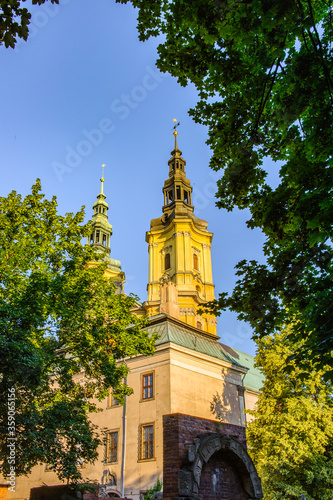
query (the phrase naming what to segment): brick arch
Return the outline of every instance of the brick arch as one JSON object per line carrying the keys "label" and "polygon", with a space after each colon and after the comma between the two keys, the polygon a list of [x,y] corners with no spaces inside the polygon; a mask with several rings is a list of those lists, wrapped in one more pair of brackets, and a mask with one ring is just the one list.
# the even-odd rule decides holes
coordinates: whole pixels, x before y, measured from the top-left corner
{"label": "brick arch", "polygon": [[218,454],[225,459],[236,469],[241,480],[243,490],[248,499],[255,500],[262,499],[262,494],[261,483],[253,463],[245,448],[237,439],[225,434],[215,433],[210,433],[195,439],[188,449],[188,462],[178,471],[179,498],[191,500],[196,500],[201,492],[200,487],[201,478],[203,470],[215,454]]}

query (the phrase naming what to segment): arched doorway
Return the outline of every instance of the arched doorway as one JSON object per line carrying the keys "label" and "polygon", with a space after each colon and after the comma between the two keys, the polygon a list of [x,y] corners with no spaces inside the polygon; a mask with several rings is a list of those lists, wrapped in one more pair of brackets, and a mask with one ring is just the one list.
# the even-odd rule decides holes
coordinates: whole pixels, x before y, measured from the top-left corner
{"label": "arched doorway", "polygon": [[187,499],[222,500],[233,498],[241,500],[257,500],[262,499],[261,483],[253,463],[246,450],[238,440],[225,434],[213,433],[198,437],[193,444],[189,446],[188,455],[188,462],[178,471],[179,496]]}

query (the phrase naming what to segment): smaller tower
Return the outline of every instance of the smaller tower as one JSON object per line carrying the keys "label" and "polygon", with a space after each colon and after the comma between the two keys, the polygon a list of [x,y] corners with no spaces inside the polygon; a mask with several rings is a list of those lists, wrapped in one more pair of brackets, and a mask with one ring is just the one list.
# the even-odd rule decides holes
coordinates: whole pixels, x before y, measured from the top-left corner
{"label": "smaller tower", "polygon": [[110,240],[112,233],[112,226],[108,220],[107,212],[109,208],[107,202],[105,201],[106,197],[103,191],[103,186],[105,181],[104,176],[104,171],[105,165],[102,165],[103,171],[101,179],[101,189],[96,201],[93,206],[93,210],[94,212],[92,218],[93,226],[93,230],[90,237],[90,241],[87,242],[98,250],[104,251],[110,254],[111,250],[110,245]]}
{"label": "smaller tower", "polygon": [[87,243],[94,247],[98,251],[105,253],[104,259],[107,263],[106,276],[110,277],[115,283],[119,292],[122,293],[125,276],[121,269],[121,265],[120,261],[110,257],[111,249],[110,242],[113,231],[112,226],[109,222],[107,213],[109,208],[108,203],[105,201],[106,197],[103,191],[105,179],[104,178],[104,172],[105,164],[102,165],[103,172],[102,172],[100,192],[97,197],[97,201],[93,205],[92,227],[92,231]]}

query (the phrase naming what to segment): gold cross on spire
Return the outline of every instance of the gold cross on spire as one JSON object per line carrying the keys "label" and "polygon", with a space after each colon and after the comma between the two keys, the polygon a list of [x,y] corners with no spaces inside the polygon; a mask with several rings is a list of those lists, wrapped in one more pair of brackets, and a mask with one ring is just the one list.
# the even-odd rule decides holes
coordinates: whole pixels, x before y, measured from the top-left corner
{"label": "gold cross on spire", "polygon": [[177,119],[173,119],[173,120],[175,123],[174,128],[173,126],[174,131],[173,135],[175,136],[175,150],[179,149],[178,148],[177,143],[177,134],[178,136],[177,128],[180,124],[180,122],[177,122]]}

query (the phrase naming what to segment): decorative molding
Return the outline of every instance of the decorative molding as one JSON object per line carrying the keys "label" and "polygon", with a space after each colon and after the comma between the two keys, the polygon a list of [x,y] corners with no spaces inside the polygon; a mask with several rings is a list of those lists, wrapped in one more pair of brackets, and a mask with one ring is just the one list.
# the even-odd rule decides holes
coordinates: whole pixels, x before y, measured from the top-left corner
{"label": "decorative molding", "polygon": [[184,233],[180,231],[175,231],[177,232],[173,233],[172,237],[173,239],[178,236],[181,236],[183,233],[184,235]]}
{"label": "decorative molding", "polygon": [[183,236],[187,236],[191,237],[191,233],[187,231],[176,231],[172,236],[172,238],[176,238],[175,237],[183,235]]}
{"label": "decorative molding", "polygon": [[170,253],[172,250],[172,245],[169,245],[169,246],[162,248],[161,253],[163,255],[167,253]]}
{"label": "decorative molding", "polygon": [[192,249],[193,251],[198,253],[199,255],[201,253],[201,249],[198,248],[192,245]]}
{"label": "decorative molding", "polygon": [[163,274],[159,281],[159,282],[161,285],[169,283],[171,280],[170,276],[166,273],[164,274]]}
{"label": "decorative molding", "polygon": [[179,310],[179,314],[182,315],[188,315],[195,316],[196,314],[195,310],[192,308],[180,308]]}
{"label": "decorative molding", "polygon": [[200,274],[200,272],[197,272],[193,274],[194,279],[198,282],[199,282],[203,285],[204,284]]}
{"label": "decorative molding", "polygon": [[208,326],[209,325],[217,325],[217,319],[215,318],[206,318]]}

